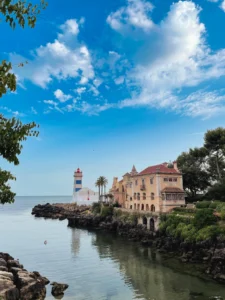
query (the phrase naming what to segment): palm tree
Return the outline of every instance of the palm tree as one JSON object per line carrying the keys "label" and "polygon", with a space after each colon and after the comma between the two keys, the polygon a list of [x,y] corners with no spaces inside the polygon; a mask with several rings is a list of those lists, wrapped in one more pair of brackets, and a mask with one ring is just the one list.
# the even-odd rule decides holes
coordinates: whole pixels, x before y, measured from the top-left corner
{"label": "palm tree", "polygon": [[100,200],[100,188],[101,186],[99,178],[98,178],[95,183],[95,186],[98,187],[99,193],[99,202]]}
{"label": "palm tree", "polygon": [[106,192],[106,186],[108,183],[108,179],[107,181],[106,177],[102,176],[100,176],[97,180],[95,184],[95,187],[96,185],[99,189],[99,199],[101,202],[101,198],[103,195],[103,189],[104,191],[104,195]]}

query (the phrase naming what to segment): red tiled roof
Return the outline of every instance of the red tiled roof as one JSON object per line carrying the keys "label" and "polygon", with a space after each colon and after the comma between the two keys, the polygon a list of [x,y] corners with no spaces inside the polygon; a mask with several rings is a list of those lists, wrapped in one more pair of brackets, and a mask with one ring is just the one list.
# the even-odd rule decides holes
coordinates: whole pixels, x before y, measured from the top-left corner
{"label": "red tiled roof", "polygon": [[164,188],[161,192],[178,193],[183,193],[185,192],[181,189],[176,187],[168,187]]}
{"label": "red tiled roof", "polygon": [[158,164],[160,165],[151,166],[145,169],[138,174],[139,175],[153,174],[157,173],[170,174],[180,174],[180,172],[173,168],[169,168],[162,164]]}

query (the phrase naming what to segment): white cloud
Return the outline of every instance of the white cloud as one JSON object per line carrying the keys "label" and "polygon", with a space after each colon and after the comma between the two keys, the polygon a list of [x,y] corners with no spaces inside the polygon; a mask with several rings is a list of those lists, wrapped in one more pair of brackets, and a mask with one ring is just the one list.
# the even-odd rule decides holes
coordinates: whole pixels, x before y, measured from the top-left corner
{"label": "white cloud", "polygon": [[223,0],[220,7],[225,13],[225,0]]}
{"label": "white cloud", "polygon": [[33,59],[28,59],[16,54],[10,54],[10,58],[12,62],[28,60],[28,64],[23,68],[19,68],[16,72],[20,79],[21,85],[24,80],[30,80],[35,84],[40,86],[45,89],[53,79],[64,80],[71,78],[77,79],[81,79],[82,84],[87,83],[90,79],[94,79],[94,72],[89,51],[88,48],[77,40],[77,36],[79,32],[79,23],[74,19],[70,19],[60,26],[61,32],[53,42],[50,42],[43,46],[41,46],[32,52]]}
{"label": "white cloud", "polygon": [[124,76],[121,76],[119,77],[114,80],[116,85],[120,85],[120,84],[124,83]]}
{"label": "white cloud", "polygon": [[51,104],[49,105],[57,106],[58,104],[58,103],[52,100],[44,100],[43,102],[46,104]]}
{"label": "white cloud", "polygon": [[73,96],[64,94],[62,90],[58,89],[54,92],[54,94],[56,98],[57,99],[61,102],[65,102],[72,98],[72,97]]}
{"label": "white cloud", "polygon": [[149,13],[153,10],[153,6],[150,2],[143,0],[128,0],[127,2],[127,6],[122,7],[118,10],[117,11],[110,14],[107,18],[107,22],[114,30],[121,31],[127,30],[130,26],[133,27],[142,29],[146,31],[150,29],[155,25],[149,17]]}
{"label": "white cloud", "polygon": [[72,104],[67,105],[64,109],[65,111],[70,112],[78,111],[84,114],[90,115],[100,115],[98,114],[113,107],[113,105],[106,102],[102,104],[91,104],[85,101],[80,101],[82,102],[75,102]]}
{"label": "white cloud", "polygon": [[32,108],[31,106],[31,113],[34,114],[38,114],[38,113],[33,106]]}
{"label": "white cloud", "polygon": [[[145,36],[144,45],[137,50],[136,56],[133,62],[134,67],[129,71],[126,79],[129,83],[129,88],[133,91],[131,98],[123,100],[119,105],[120,107],[141,105],[158,108],[164,108],[177,111],[190,116],[210,116],[219,112],[223,103],[224,106],[224,98],[220,96],[220,92],[215,92],[212,94],[202,92],[198,95],[200,100],[193,94],[189,97],[184,95],[184,88],[191,87],[198,90],[198,85],[207,81],[218,78],[225,75],[225,48],[214,53],[206,43],[205,36],[206,30],[204,24],[200,22],[199,15],[201,9],[191,1],[181,1],[172,4],[169,12],[165,19],[160,22],[155,28],[154,32]],[[207,96],[207,100],[203,97]]]}
{"label": "white cloud", "polygon": [[80,87],[76,89],[75,92],[79,94],[80,95],[86,91],[86,87]]}

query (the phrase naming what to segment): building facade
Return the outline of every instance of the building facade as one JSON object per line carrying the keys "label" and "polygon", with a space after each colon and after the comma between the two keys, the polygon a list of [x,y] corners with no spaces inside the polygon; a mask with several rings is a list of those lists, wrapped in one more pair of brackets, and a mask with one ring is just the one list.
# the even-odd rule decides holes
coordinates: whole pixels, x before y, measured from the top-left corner
{"label": "building facade", "polygon": [[112,187],[110,191],[114,197],[114,201],[119,203],[123,207],[128,209],[137,210],[157,212],[168,212],[175,207],[185,205],[185,194],[183,188],[183,180],[181,172],[177,169],[177,163],[173,161],[173,164],[165,163],[149,167],[138,173],[134,165],[130,173],[126,173],[120,182],[117,177],[114,178]]}

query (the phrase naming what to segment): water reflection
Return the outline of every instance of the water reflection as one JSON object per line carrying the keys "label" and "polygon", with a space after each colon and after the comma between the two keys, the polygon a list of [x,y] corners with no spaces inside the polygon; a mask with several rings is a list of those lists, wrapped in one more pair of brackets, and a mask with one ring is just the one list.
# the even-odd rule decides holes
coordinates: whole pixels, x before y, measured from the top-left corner
{"label": "water reflection", "polygon": [[135,291],[136,298],[164,300],[179,300],[183,299],[192,300],[196,299],[201,300],[207,300],[214,296],[220,296],[220,299],[225,299],[225,290],[223,286],[219,290],[217,284],[199,279],[199,278],[178,272],[170,268],[163,266],[163,258],[157,253],[148,248],[141,247],[138,243],[134,243],[117,236],[111,237],[113,236],[99,232],[92,238],[92,244],[97,250],[101,259],[113,259],[118,265],[119,271],[123,274],[125,283],[132,286]]}
{"label": "water reflection", "polygon": [[77,230],[73,228],[71,231],[72,233],[72,237],[71,248],[72,252],[76,258],[77,255],[78,256],[80,250],[80,246],[81,232],[80,230]]}

